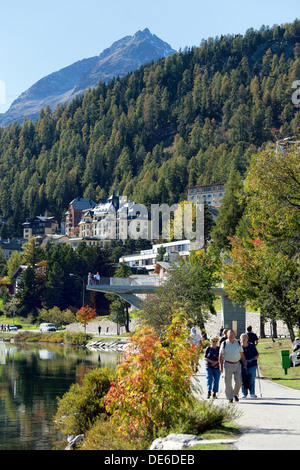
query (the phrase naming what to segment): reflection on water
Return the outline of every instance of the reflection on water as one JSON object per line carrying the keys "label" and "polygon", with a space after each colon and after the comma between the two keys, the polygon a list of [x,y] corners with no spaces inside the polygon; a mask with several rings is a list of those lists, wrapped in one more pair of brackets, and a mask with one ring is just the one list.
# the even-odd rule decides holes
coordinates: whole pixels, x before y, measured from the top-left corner
{"label": "reflection on water", "polygon": [[51,450],[54,443],[62,439],[61,434],[53,428],[52,420],[57,408],[57,397],[61,397],[69,389],[70,385],[76,382],[80,383],[87,372],[93,368],[116,362],[117,354],[111,353],[90,351],[85,348],[77,348],[59,345],[23,344],[13,344],[0,342],[0,450]]}

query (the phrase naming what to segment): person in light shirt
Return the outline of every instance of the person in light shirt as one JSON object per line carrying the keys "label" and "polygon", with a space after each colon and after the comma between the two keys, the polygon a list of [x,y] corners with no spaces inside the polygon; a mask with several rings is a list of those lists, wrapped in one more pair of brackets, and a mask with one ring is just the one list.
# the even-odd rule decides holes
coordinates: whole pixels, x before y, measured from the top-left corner
{"label": "person in light shirt", "polygon": [[[232,403],[234,398],[235,401],[239,401],[238,396],[242,383],[242,370],[240,360],[243,365],[242,367],[246,369],[247,368],[246,361],[242,346],[239,341],[237,341],[235,337],[235,333],[232,329],[227,332],[228,339],[222,343],[220,350],[220,355],[219,359],[220,365],[220,370],[223,375],[224,371],[225,394],[230,403]],[[232,381],[234,381],[234,385],[233,387]]]}
{"label": "person in light shirt", "polygon": [[201,351],[202,354],[203,352],[202,336],[199,334],[197,334],[195,326],[191,328],[191,333],[189,337],[190,342],[193,344],[197,344]]}
{"label": "person in light shirt", "polygon": [[[200,334],[197,334],[196,329],[197,328],[193,327],[191,328],[191,332],[188,338],[189,343],[192,344],[196,344],[202,353],[203,353],[203,349],[202,338]],[[195,373],[199,372],[198,371],[198,363],[196,363],[192,362],[192,367]]]}

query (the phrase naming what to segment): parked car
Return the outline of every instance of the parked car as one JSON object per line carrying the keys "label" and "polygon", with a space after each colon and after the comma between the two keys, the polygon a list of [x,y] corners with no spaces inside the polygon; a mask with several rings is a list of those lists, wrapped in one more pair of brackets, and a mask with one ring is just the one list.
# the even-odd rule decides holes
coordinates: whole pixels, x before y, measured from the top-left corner
{"label": "parked car", "polygon": [[290,363],[291,367],[293,367],[300,366],[300,339],[298,336],[293,343],[293,347],[294,347],[292,354],[290,356]]}
{"label": "parked car", "polygon": [[16,326],[12,325],[10,326],[9,327],[9,331],[18,331],[18,328]]}
{"label": "parked car", "polygon": [[51,323],[43,323],[41,324],[40,325],[40,332],[51,332],[56,331],[56,326]]}

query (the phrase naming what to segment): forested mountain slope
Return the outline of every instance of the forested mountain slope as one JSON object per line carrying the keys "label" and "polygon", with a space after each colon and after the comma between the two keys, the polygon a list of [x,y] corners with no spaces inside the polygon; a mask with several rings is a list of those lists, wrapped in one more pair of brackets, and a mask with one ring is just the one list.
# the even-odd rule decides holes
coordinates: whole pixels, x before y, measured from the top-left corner
{"label": "forested mountain slope", "polygon": [[244,173],[251,154],[269,141],[295,134],[300,126],[300,111],[292,102],[292,83],[300,78],[300,21],[296,20],[293,24],[263,28],[258,31],[248,30],[244,36],[224,36],[203,41],[200,46],[168,57],[141,68],[121,79],[103,83],[68,105],[58,106],[53,112],[48,108],[42,110],[36,122],[26,121],[21,125],[15,123],[0,131],[0,215],[8,220],[10,235],[21,235],[21,224],[25,218],[48,211],[62,219],[69,203],[75,196],[85,196],[96,200],[117,190],[140,203],[175,203],[185,198],[187,185],[226,181],[232,166]]}

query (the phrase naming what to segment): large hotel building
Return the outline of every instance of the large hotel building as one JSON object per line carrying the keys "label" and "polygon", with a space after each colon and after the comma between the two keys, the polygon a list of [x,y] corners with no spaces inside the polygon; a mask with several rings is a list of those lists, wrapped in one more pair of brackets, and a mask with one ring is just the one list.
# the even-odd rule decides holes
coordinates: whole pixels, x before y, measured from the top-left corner
{"label": "large hotel building", "polygon": [[213,206],[217,208],[222,205],[222,199],[225,193],[225,183],[214,184],[197,186],[187,188],[188,192],[188,201],[196,203],[204,203],[204,199],[209,206]]}

